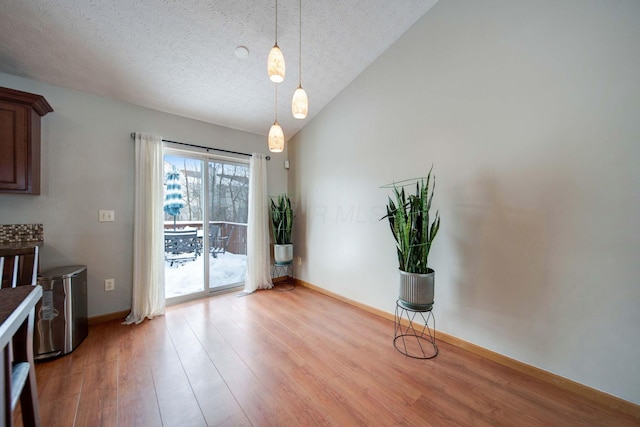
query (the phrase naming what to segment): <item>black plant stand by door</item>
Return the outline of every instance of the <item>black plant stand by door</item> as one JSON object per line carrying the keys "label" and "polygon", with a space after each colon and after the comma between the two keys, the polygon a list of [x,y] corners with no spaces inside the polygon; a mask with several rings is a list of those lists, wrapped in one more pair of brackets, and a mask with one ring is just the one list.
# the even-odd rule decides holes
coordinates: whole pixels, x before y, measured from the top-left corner
{"label": "black plant stand by door", "polygon": [[427,310],[419,310],[408,307],[399,300],[396,303],[394,335],[394,346],[398,351],[407,356],[418,359],[430,359],[435,357],[438,353],[435,336],[435,318],[431,308]]}
{"label": "black plant stand by door", "polygon": [[277,291],[289,291],[295,289],[295,284],[293,280],[293,261],[286,263],[272,263],[271,275],[272,279],[280,279],[273,281],[273,289]]}

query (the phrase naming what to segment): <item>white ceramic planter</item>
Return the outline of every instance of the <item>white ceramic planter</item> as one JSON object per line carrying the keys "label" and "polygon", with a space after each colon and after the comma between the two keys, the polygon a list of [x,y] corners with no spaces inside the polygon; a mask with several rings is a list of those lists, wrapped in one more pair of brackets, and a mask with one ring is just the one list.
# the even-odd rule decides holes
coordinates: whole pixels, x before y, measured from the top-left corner
{"label": "white ceramic planter", "polygon": [[276,264],[290,264],[293,260],[293,244],[280,245],[274,244],[274,260]]}

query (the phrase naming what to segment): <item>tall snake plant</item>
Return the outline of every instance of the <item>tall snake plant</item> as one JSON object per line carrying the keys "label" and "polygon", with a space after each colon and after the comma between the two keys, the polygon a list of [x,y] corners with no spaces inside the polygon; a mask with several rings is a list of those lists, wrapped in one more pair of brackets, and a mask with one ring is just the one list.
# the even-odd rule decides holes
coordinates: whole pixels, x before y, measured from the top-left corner
{"label": "tall snake plant", "polygon": [[277,196],[277,204],[272,197],[271,202],[271,214],[272,230],[274,243],[279,245],[290,244],[292,243],[291,236],[293,221],[293,212],[290,199],[287,195],[282,194]]}
{"label": "tall snake plant", "polygon": [[[389,196],[386,216],[381,219],[388,218],[391,230],[396,241],[399,269],[409,273],[429,273],[428,256],[434,239],[440,227],[439,211],[436,212],[434,220],[430,223],[430,210],[435,188],[435,175],[432,181],[432,169],[426,178],[420,178],[416,183],[416,193],[406,196],[404,186],[392,185],[395,201]],[[431,181],[431,191],[429,188]]]}

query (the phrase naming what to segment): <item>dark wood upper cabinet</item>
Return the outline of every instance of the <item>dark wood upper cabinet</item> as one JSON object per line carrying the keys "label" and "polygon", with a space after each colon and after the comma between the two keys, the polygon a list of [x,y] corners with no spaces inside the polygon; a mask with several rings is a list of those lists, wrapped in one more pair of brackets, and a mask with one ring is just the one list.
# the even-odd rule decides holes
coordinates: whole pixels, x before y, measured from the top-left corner
{"label": "dark wood upper cabinet", "polygon": [[0,192],[7,193],[30,194],[40,194],[40,118],[53,110],[43,96],[6,88],[0,87]]}

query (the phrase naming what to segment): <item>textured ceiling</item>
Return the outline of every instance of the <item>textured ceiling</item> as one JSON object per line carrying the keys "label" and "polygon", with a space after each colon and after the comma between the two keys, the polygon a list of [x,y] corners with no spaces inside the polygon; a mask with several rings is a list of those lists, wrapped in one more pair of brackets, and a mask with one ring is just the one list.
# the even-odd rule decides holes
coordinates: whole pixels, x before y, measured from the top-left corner
{"label": "textured ceiling", "polygon": [[[0,71],[7,73],[245,131],[266,135],[274,119],[275,86],[266,75],[266,58],[275,38],[275,1],[257,0],[2,0],[0,4]],[[302,84],[309,97],[310,111],[306,120],[292,118],[290,103],[298,82],[299,62],[298,48],[299,32],[298,0],[278,0],[278,43],[284,53],[287,68],[285,81],[278,85],[278,118],[288,140],[438,1],[436,0],[306,0],[302,2]],[[242,60],[233,53],[240,44],[249,48],[249,56]]]}

